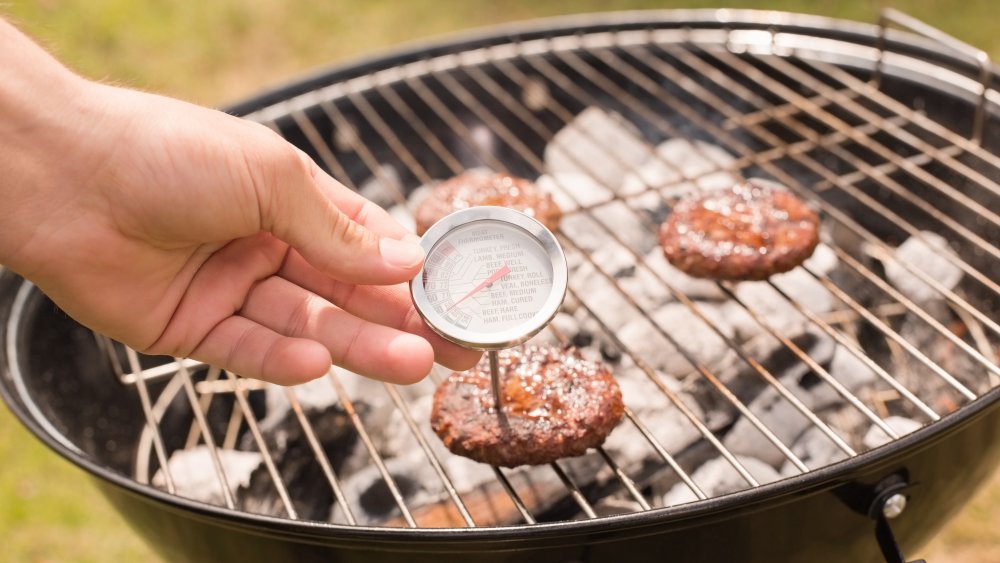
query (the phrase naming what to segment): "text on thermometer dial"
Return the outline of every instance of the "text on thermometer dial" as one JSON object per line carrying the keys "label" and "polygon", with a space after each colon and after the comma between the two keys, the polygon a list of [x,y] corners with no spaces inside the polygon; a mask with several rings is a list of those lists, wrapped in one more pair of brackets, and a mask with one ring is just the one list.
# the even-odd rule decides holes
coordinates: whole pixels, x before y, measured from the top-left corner
{"label": "text on thermometer dial", "polygon": [[426,232],[421,242],[427,254],[423,269],[410,285],[417,310],[434,330],[446,338],[467,347],[493,350],[516,345],[538,332],[554,316],[566,292],[566,263],[555,237],[537,221],[517,211],[496,207],[476,207],[452,213]]}

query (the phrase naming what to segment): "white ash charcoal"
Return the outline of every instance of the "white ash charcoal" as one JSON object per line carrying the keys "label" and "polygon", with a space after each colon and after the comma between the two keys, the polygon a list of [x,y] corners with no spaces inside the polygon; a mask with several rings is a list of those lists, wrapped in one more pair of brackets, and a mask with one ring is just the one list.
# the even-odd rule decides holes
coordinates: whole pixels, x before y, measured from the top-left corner
{"label": "white ash charcoal", "polygon": [[388,214],[408,231],[415,234],[416,228],[415,216],[407,207],[400,205],[396,205],[388,208]]}
{"label": "white ash charcoal", "polygon": [[[810,469],[816,469],[845,459],[849,456],[828,436],[819,427],[811,426],[796,439],[790,450]],[[785,460],[780,472],[784,476],[794,476],[801,473],[800,469],[789,460]]]}
{"label": "white ash charcoal", "polygon": [[660,196],[670,201],[675,201],[697,191],[707,191],[730,188],[739,181],[739,178],[727,172],[715,172],[702,176],[692,182],[684,182],[675,184],[671,184],[659,190]]}
{"label": "white ash charcoal", "polygon": [[[792,388],[797,396],[802,396],[813,409],[827,404],[830,400],[825,387],[830,388],[788,345],[773,337],[769,335],[739,344],[744,353],[755,360],[787,388]],[[723,380],[745,404],[760,397],[777,393],[774,387],[746,362],[741,361],[735,365],[736,374],[723,374]],[[834,340],[824,333],[810,328],[795,335],[783,335],[797,348],[814,362],[822,367],[831,361],[835,348]],[[729,305],[725,303],[720,309],[727,310]]]}
{"label": "white ash charcoal", "polygon": [[603,233],[610,239],[611,235],[606,233],[613,233],[621,243],[641,256],[657,245],[657,238],[655,229],[644,223],[636,211],[630,208],[623,201],[614,201],[596,208],[593,212],[606,229]]}
{"label": "white ash charcoal", "polygon": [[477,462],[462,456],[456,455],[447,450],[437,437],[432,433],[426,434],[435,454],[442,464],[446,473],[456,489],[461,492],[470,491],[485,484],[490,483],[496,480],[496,476],[490,465]]}
{"label": "white ash charcoal", "polygon": [[290,389],[294,394],[300,405],[306,410],[321,410],[337,403],[338,399],[335,387],[327,375],[299,385],[280,389]]}
{"label": "white ash charcoal", "polygon": [[[760,422],[782,443],[787,444],[809,427],[811,422],[786,399],[769,397],[772,401],[766,404],[752,404],[750,408]],[[732,452],[744,454],[753,454],[774,467],[778,467],[786,460],[786,456],[746,417],[741,417],[727,434],[723,442]]]}
{"label": "white ash charcoal", "polygon": [[[199,445],[192,448],[176,451],[170,457],[167,464],[169,473],[175,488],[176,494],[191,499],[215,505],[224,505],[224,494],[208,445]],[[262,455],[256,452],[217,449],[217,454],[231,492],[235,494],[238,488],[248,484],[252,473],[263,461]],[[166,480],[161,468],[153,477],[152,484],[161,489],[166,489]]]}
{"label": "white ash charcoal", "polygon": [[552,330],[548,330],[551,327],[544,329],[527,341],[525,344],[528,344],[540,346],[559,346],[562,342]]}
{"label": "white ash charcoal", "polygon": [[664,284],[656,275],[646,268],[639,267],[635,269],[633,275],[622,277],[617,280],[622,289],[644,310],[654,310],[671,301],[673,297]]}
{"label": "white ash charcoal", "polygon": [[[368,463],[366,450],[358,445],[358,436],[346,412],[338,404],[322,410],[310,410],[306,412],[307,424],[312,430],[311,437],[294,414],[287,415],[277,427],[263,436],[278,475],[285,486],[289,497],[301,518],[305,520],[325,520],[328,516],[333,494],[320,465],[314,461],[317,454],[313,448],[313,437],[318,444],[336,475],[346,475]],[[239,509],[258,514],[286,516],[286,507],[278,494],[269,468],[262,464],[253,471],[248,484],[237,491],[236,504]],[[241,448],[259,451],[257,442],[249,432],[243,438]],[[363,414],[367,407],[360,403],[355,406]]]}
{"label": "white ash charcoal", "polygon": [[562,173],[541,175],[535,182],[539,189],[552,195],[554,202],[566,215],[582,207],[587,208],[607,202],[614,198],[614,193],[608,188],[603,186],[589,176],[579,173],[566,172]]}
{"label": "white ash charcoal", "polygon": [[[346,394],[346,399],[351,401],[356,407],[359,417],[373,439],[378,443],[383,442],[386,436],[399,430],[388,426],[388,420],[396,408],[382,382],[339,368],[334,368],[337,377]],[[395,386],[404,400],[410,400],[433,392],[433,384],[429,377],[419,382],[406,386]],[[357,408],[360,404],[366,408]],[[450,373],[447,369],[443,372]]]}
{"label": "white ash charcoal", "polygon": [[529,344],[540,345],[560,346],[566,340],[572,341],[579,333],[579,324],[575,318],[570,314],[561,310],[550,322],[548,326],[529,340]]}
{"label": "white ash charcoal", "polygon": [[[741,342],[752,342],[756,343],[755,349],[765,349],[770,350],[780,345],[779,341],[767,332],[742,304],[735,301],[731,300],[720,303],[719,307],[727,321],[733,328],[737,340]],[[764,315],[763,322],[771,321]]]}
{"label": "white ash charcoal", "polygon": [[288,414],[292,409],[285,394],[284,387],[276,385],[269,384],[264,387],[265,405],[265,416],[259,421],[259,425],[262,431],[267,432],[271,430],[279,424]]}
{"label": "white ash charcoal", "polygon": [[[613,470],[596,450],[592,449],[585,454],[578,456],[561,458],[558,463],[569,477],[571,481],[583,486],[595,483],[604,483],[617,478]],[[535,466],[536,471],[547,473],[553,473],[550,469],[548,472],[544,466]],[[611,431],[611,435],[621,429],[620,425]]]}
{"label": "white ash charcoal", "polygon": [[554,173],[574,172],[589,175],[605,186],[614,187],[619,186],[625,173],[635,167],[648,156],[651,150],[633,125],[617,114],[595,107],[589,107],[579,114],[556,134],[545,148],[544,156],[547,172]]}
{"label": "white ash charcoal", "polygon": [[[692,479],[705,494],[710,498],[750,488],[753,487],[726,458],[719,456],[703,464],[690,475]],[[766,484],[779,480],[782,476],[769,465],[760,460],[746,456],[736,456],[737,461],[742,465],[759,484]],[[663,500],[664,506],[670,506],[697,501],[697,495],[683,482],[679,482],[664,495]]]}
{"label": "white ash charcoal", "polygon": [[416,209],[430,194],[436,183],[436,182],[432,184],[419,186],[409,193],[408,199],[408,207],[411,209]]}
{"label": "white ash charcoal", "polygon": [[[897,416],[889,416],[883,420],[895,433],[901,437],[913,432],[924,426],[919,422],[908,418]],[[863,444],[866,449],[873,449],[890,442],[894,439],[889,436],[883,429],[873,424],[863,438]]]}
{"label": "white ash charcoal", "polygon": [[[430,394],[408,403],[410,414],[437,459],[440,460],[446,472],[458,491],[469,490],[496,478],[490,466],[450,453],[437,437],[430,424],[430,416],[433,404],[433,398]],[[386,458],[399,457],[405,458],[419,451],[423,451],[401,412],[397,408],[389,419],[388,426],[393,432],[386,433],[386,437],[378,449]],[[435,472],[433,478],[436,483],[439,479]],[[423,463],[429,467],[425,457]]]}
{"label": "white ash charcoal", "polygon": [[[397,505],[377,466],[370,464],[341,480],[340,485],[345,498],[358,524],[363,525],[376,525],[401,515]],[[434,498],[437,491],[431,488],[431,484],[440,484],[440,479],[429,464],[423,450],[417,449],[404,456],[384,460],[386,469],[398,488],[406,506],[415,506],[429,502]],[[334,504],[329,517],[330,522],[347,522],[342,506]]]}
{"label": "white ash charcoal", "polygon": [[[382,382],[335,366],[334,371],[348,398],[353,401],[366,403],[372,408],[377,408],[392,402]],[[411,399],[420,397],[433,392],[434,388],[433,382],[427,377],[409,385],[397,385],[395,388],[404,399]],[[447,368],[439,368],[447,372]]]}
{"label": "white ash charcoal", "polygon": [[842,403],[826,410],[822,414],[822,419],[843,438],[856,451],[861,451],[865,449],[862,442],[863,436],[872,425],[872,421],[865,413],[848,403]]}
{"label": "white ash charcoal", "polygon": [[[623,400],[641,422],[667,452],[680,452],[698,440],[701,434],[688,418],[643,371],[636,369],[616,377],[622,392]],[[626,419],[610,434],[603,447],[621,467],[627,471],[640,466],[644,461],[663,462],[656,451],[635,425]],[[703,419],[703,413],[695,400],[685,393],[679,391],[679,384],[669,377],[661,376],[661,381],[668,386],[699,420]]]}
{"label": "white ash charcoal", "polygon": [[[744,282],[736,284],[734,292],[741,302],[769,324],[771,328],[781,333],[796,333],[812,323],[795,305],[766,281]],[[818,314],[829,311],[833,304],[833,296],[823,285],[805,271],[798,269],[771,277],[771,282],[802,307]],[[740,325],[744,330],[756,332],[755,322]],[[744,339],[753,334],[743,334]],[[760,326],[759,331],[765,330]]]}
{"label": "white ash charcoal", "polygon": [[573,315],[561,311],[555,315],[550,324],[564,336],[572,340],[580,331],[580,324]]}
{"label": "white ash charcoal", "polygon": [[693,142],[680,138],[667,140],[657,146],[653,154],[649,155],[635,170],[625,175],[619,191],[624,194],[633,194],[649,189],[671,188],[673,192],[678,185],[684,185],[687,191],[732,186],[739,178],[722,170],[734,162],[734,157],[720,147],[699,141]]}
{"label": "white ash charcoal", "polygon": [[835,269],[839,262],[836,253],[828,246],[821,242],[816,247],[810,257],[803,261],[803,266],[820,276],[827,276]]}
{"label": "white ash charcoal", "polygon": [[[825,285],[804,269],[797,268],[790,271],[772,276],[769,280],[781,290],[792,300],[813,313],[822,314],[832,310],[835,299]],[[792,306],[785,298],[781,297],[782,302]]]}
{"label": "white ash charcoal", "polygon": [[[647,192],[631,197],[627,200],[629,207],[644,215],[650,224],[658,226],[662,224],[666,219],[670,212],[670,208],[665,199],[658,192]],[[655,229],[648,232],[648,236],[656,240],[657,232]]]}
{"label": "white ash charcoal", "polygon": [[570,286],[578,298],[611,330],[618,330],[627,322],[637,315],[636,309],[629,304],[618,289],[601,273],[591,263],[584,263],[577,270],[575,274],[570,280]]}
{"label": "white ash charcoal", "polygon": [[721,301],[727,299],[727,296],[714,281],[692,277],[671,265],[666,259],[661,249],[658,246],[645,255],[644,261],[667,285],[693,299]]}
{"label": "white ash charcoal", "polygon": [[[777,379],[779,383],[809,411],[814,411],[838,401],[840,397],[832,387],[824,381],[788,349],[781,349],[762,362]],[[783,444],[790,444],[813,423],[773,386],[768,385],[746,406],[764,426]],[[778,468],[787,458],[747,417],[742,417],[725,436],[723,443],[734,452],[748,455],[752,454]],[[801,348],[806,348],[807,338],[812,338],[812,344],[805,350],[811,358],[821,365],[829,361],[833,353],[832,340],[818,332],[796,338],[795,344]],[[747,371],[741,376],[760,378],[759,374]]]}
{"label": "white ash charcoal", "polygon": [[599,269],[617,279],[633,275],[637,269],[636,258],[628,249],[617,243],[609,240],[606,244],[600,247],[590,254],[589,260],[599,267]]}
{"label": "white ash charcoal", "polygon": [[[913,312],[907,312],[902,318],[898,331],[902,339],[910,344],[926,358],[933,365],[954,377],[956,381],[975,394],[985,393],[991,386],[991,378],[984,375],[981,365],[972,355],[959,351],[949,343],[945,343],[940,332]],[[907,353],[901,356],[900,367],[892,374],[906,389],[919,389],[921,396],[937,398],[930,404],[942,406],[949,412],[953,407],[941,395],[953,393],[956,388],[926,363],[913,354]],[[947,326],[948,316],[952,314],[945,301],[928,301],[921,306],[925,311]]]}
{"label": "white ash charcoal", "polygon": [[622,353],[610,340],[596,319],[592,318],[581,309],[578,313],[580,317],[579,323],[580,329],[570,340],[568,344],[579,349],[584,358],[593,361],[604,361],[617,364],[621,362]]}
{"label": "white ash charcoal", "polygon": [[601,359],[607,363],[616,364],[620,363],[624,355],[623,351],[612,343],[605,339],[601,339],[598,346],[599,348]]}
{"label": "white ash charcoal", "polygon": [[260,422],[261,431],[267,432],[276,427],[291,412],[291,405],[287,396],[287,390],[291,389],[295,394],[296,398],[304,411],[315,410],[322,410],[336,403],[338,399],[334,388],[328,377],[324,376],[296,386],[288,387],[268,384],[264,389],[266,410],[265,416]]}
{"label": "white ash charcoal", "polygon": [[[685,304],[669,303],[652,313],[652,318],[663,331],[671,336],[685,353],[699,363],[711,369],[725,360],[732,352],[727,343],[702,320],[693,313]],[[695,369],[677,347],[643,317],[635,317],[619,331],[619,338],[630,348],[654,368],[676,377]],[[732,336],[732,329],[715,308],[700,306],[700,310],[725,336]]]}
{"label": "white ash charcoal", "polygon": [[956,257],[945,238],[933,232],[921,231],[921,237],[911,236],[896,249],[893,258],[885,262],[885,273],[891,284],[909,298],[919,303],[944,298],[939,292],[904,267],[901,263],[905,263],[950,290],[956,287],[963,274],[960,268],[948,260],[946,256]]}
{"label": "white ash charcoal", "polygon": [[[406,421],[404,414],[398,409],[394,409],[389,416],[387,424],[393,431],[385,433],[384,439],[377,445],[379,453],[385,457],[401,456],[408,452],[420,447]],[[427,395],[406,403],[410,416],[424,434],[426,436],[433,436],[429,421],[432,404],[432,395]]]}
{"label": "white ash charcoal", "polygon": [[367,199],[382,207],[387,208],[400,202],[404,193],[398,170],[392,164],[378,164],[378,170],[358,187],[358,192]]}
{"label": "white ash charcoal", "polygon": [[829,367],[830,374],[848,390],[854,392],[866,385],[870,384],[876,380],[878,375],[871,367],[860,359],[857,354],[842,346],[838,346],[835,351]]}
{"label": "white ash charcoal", "polygon": [[[461,526],[461,520],[454,514],[454,504],[445,492],[440,477],[431,468],[422,452],[415,452],[404,460],[397,458],[387,460],[386,464],[403,497],[403,501],[417,520],[425,527]],[[509,496],[499,483],[490,466],[448,454],[440,458],[475,520],[480,525],[506,525],[521,522],[521,515],[509,501]],[[347,478],[343,487],[352,513],[359,524],[398,526],[404,525],[398,506],[374,466],[370,465],[360,472]],[[521,467],[504,473],[513,488],[521,493],[521,499],[532,513],[538,515],[566,498],[567,488],[549,466]],[[453,459],[471,467],[476,467],[485,477],[474,485],[465,484],[450,463]],[[334,504],[328,521],[339,523],[347,522],[343,507]],[[599,456],[589,455],[592,460],[584,470],[591,481],[599,463],[603,463]],[[560,464],[574,478],[572,465],[564,459]]]}
{"label": "white ash charcoal", "polygon": [[333,367],[334,376],[344,391],[346,397],[338,397],[338,399],[344,399],[354,402],[363,402],[371,409],[379,409],[387,405],[391,401],[381,382],[349,371],[338,367]]}
{"label": "white ash charcoal", "polygon": [[[436,389],[436,385],[431,377],[425,377],[424,378],[411,384],[399,385],[394,386],[395,390],[401,395],[404,400],[414,400],[432,394]],[[451,369],[436,363],[432,366],[432,370],[446,371],[450,373]]]}
{"label": "white ash charcoal", "polygon": [[583,263],[589,262],[588,258],[580,252],[574,252],[564,248],[568,272],[571,278]]}
{"label": "white ash charcoal", "polygon": [[[471,141],[479,149],[472,152],[482,154],[497,154],[499,142],[497,137],[487,125],[476,120],[477,121],[466,122],[466,127],[469,132],[467,139]],[[459,145],[457,152],[460,161],[464,161],[469,160],[460,154],[466,150],[465,143]]]}
{"label": "white ash charcoal", "polygon": [[579,324],[579,329],[576,335],[570,339],[570,343],[579,348],[584,348],[594,345],[598,338],[604,334],[601,326],[596,319],[592,317],[585,309],[582,308],[577,311],[575,318]]}
{"label": "white ash charcoal", "polygon": [[[582,252],[591,253],[611,242],[606,230],[591,217],[585,214],[573,214],[562,218],[559,230],[572,240],[574,246],[578,247]],[[575,252],[571,247],[565,249],[568,254]]]}

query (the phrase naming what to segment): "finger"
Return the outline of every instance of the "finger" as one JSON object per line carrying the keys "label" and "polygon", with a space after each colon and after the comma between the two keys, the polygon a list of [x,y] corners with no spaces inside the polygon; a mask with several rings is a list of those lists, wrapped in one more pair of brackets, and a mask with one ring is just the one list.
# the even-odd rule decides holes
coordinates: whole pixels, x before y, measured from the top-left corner
{"label": "finger", "polygon": [[[278,158],[273,170],[259,170],[254,174],[258,200],[261,204],[262,226],[293,246],[315,267],[328,275],[353,283],[376,284],[394,284],[410,279],[419,269],[423,259],[423,252],[416,237],[404,237],[403,227],[393,228],[376,205],[347,195],[347,187],[330,185],[331,179],[320,171],[311,160],[301,158],[297,152],[282,152],[294,158]],[[379,235],[387,229],[392,232],[392,236]],[[338,207],[338,202],[346,207],[346,211]],[[255,165],[268,166],[266,161]]]}
{"label": "finger", "polygon": [[233,315],[242,307],[247,294],[255,283],[270,276],[279,269],[289,250],[288,245],[267,232],[235,240],[213,253],[198,269],[188,284],[167,326],[154,344],[146,350],[151,353],[162,353],[187,357],[220,321]]}
{"label": "finger", "polygon": [[290,251],[278,275],[335,304],[346,311],[365,320],[402,330],[419,336],[427,340],[434,350],[435,361],[454,370],[463,371],[471,368],[477,364],[482,352],[463,348],[445,339],[429,328],[415,310],[406,284],[387,286],[368,286],[345,283],[332,279],[313,268],[295,251]]}
{"label": "finger", "polygon": [[339,308],[322,298],[280,277],[271,277],[255,286],[241,312],[243,316],[286,336],[311,339],[321,343],[327,348],[334,363],[354,372],[386,382],[408,384],[420,380],[430,371],[433,361],[433,350],[427,341],[421,337],[379,324],[363,320]]}
{"label": "finger", "polygon": [[195,350],[191,353],[191,357],[247,377],[264,380],[281,385],[295,385],[320,377],[329,370],[331,363],[330,353],[320,343],[307,339],[284,336],[251,320],[238,316],[231,316],[215,326]]}
{"label": "finger", "polygon": [[353,220],[361,224],[379,236],[385,236],[398,239],[411,232],[390,216],[387,211],[341,183],[318,167],[305,153],[300,151],[300,158],[304,160],[317,184],[326,196],[343,212]]}

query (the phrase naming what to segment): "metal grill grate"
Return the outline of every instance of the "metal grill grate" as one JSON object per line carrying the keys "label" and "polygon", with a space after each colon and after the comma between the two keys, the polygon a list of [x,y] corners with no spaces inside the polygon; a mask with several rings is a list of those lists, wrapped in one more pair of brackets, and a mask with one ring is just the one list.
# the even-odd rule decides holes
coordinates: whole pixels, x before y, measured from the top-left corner
{"label": "metal grill grate", "polygon": [[[866,82],[851,60],[874,60],[873,48],[838,44],[844,61],[805,56],[814,38],[756,30],[687,30],[669,29],[591,33],[510,43],[421,60],[322,88],[247,115],[296,143],[351,188],[373,177],[385,186],[403,185],[391,199],[412,214],[407,191],[479,165],[532,178],[547,172],[542,149],[586,107],[601,107],[626,117],[642,131],[648,155],[676,173],[678,186],[724,171],[738,176],[750,172],[777,180],[820,209],[827,227],[823,239],[849,275],[844,281],[805,265],[802,269],[834,297],[837,307],[821,315],[773,282],[766,283],[812,326],[876,374],[880,387],[923,423],[933,422],[980,395],[1000,381],[997,271],[1000,191],[1000,157],[971,135],[967,138],[900,100],[884,68],[880,84]],[[174,493],[160,423],[174,401],[187,401],[193,413],[184,448],[207,444],[226,508],[238,508],[216,450],[232,448],[247,431],[259,449],[286,517],[298,520],[296,506],[271,454],[249,396],[263,385],[186,360],[142,369],[138,355],[101,340],[121,381],[135,385],[148,423],[140,448],[136,478],[146,483],[157,467],[164,475],[163,488]],[[502,496],[460,491],[430,444],[438,438],[424,434],[400,391],[387,383],[383,389],[440,481],[443,502],[427,507],[410,507],[340,379],[345,376],[334,369],[327,378],[356,433],[408,527],[489,525],[482,503],[503,503],[526,524],[536,523],[537,491],[516,481],[516,471],[493,468]],[[557,181],[554,187],[571,206],[566,219],[581,218],[629,257],[639,269],[726,343],[744,370],[762,380],[848,458],[859,453],[825,416],[813,411],[751,348],[720,328],[703,306],[668,279],[619,233],[621,218],[603,211],[618,202],[630,211],[629,219],[655,233],[658,223],[633,203],[672,186],[650,185],[628,194],[606,184],[610,197],[597,203],[579,201],[573,185]],[[571,259],[585,263],[614,289],[635,318],[643,318],[686,360],[688,374],[676,374],[740,413],[800,474],[815,470],[754,411],[729,379],[689,350],[671,326],[663,326],[579,238],[562,229],[557,234]],[[936,315],[885,282],[870,258],[892,259],[894,242],[909,235],[925,241],[928,229],[944,235],[957,252],[941,254],[966,275],[962,290],[947,289],[920,269],[903,262],[899,265],[940,293],[961,326],[946,326]],[[723,443],[720,430],[680,393],[617,331],[571,276],[569,298],[622,356],[630,358],[716,455],[725,459],[750,488],[760,485],[749,467]],[[719,283],[717,289],[837,395],[837,399],[893,439],[898,438],[882,398],[855,394],[762,310],[738,296],[733,283]],[[654,139],[710,140],[736,157],[730,164],[692,175],[658,155]],[[972,385],[900,332],[893,319],[904,315],[921,320],[940,344],[949,346],[983,376]],[[324,451],[294,389],[285,394],[348,526],[358,523],[333,465]],[[627,407],[625,425],[633,426],[659,458],[698,499],[709,498],[676,455],[659,441],[643,419]],[[921,364],[921,377],[939,380],[934,394],[867,353],[866,338],[880,339],[903,364]],[[607,450],[596,451],[615,482],[642,511],[658,506]],[[561,461],[549,466],[585,518],[599,518],[591,494]],[[229,421],[220,435],[205,420],[213,410]],[[569,345],[572,339],[553,324],[546,337]],[[146,382],[170,378],[154,400]],[[401,182],[388,177],[387,162],[400,172]],[[430,375],[435,383],[447,374],[436,371]],[[979,116],[969,128],[982,129]]]}

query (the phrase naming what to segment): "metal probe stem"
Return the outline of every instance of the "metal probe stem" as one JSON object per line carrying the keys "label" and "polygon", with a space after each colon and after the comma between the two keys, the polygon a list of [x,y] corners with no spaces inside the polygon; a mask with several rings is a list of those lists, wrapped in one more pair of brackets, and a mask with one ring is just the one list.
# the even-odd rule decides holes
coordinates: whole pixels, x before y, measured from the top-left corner
{"label": "metal probe stem", "polygon": [[496,351],[488,351],[491,377],[492,392],[494,399],[494,404],[497,412],[501,412],[501,399],[498,352]]}

